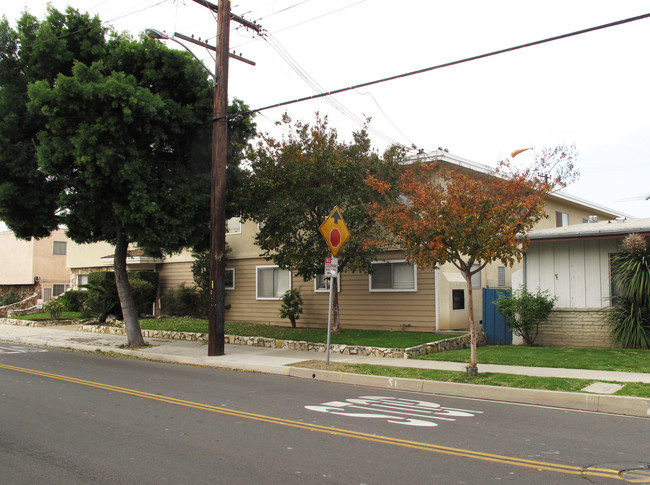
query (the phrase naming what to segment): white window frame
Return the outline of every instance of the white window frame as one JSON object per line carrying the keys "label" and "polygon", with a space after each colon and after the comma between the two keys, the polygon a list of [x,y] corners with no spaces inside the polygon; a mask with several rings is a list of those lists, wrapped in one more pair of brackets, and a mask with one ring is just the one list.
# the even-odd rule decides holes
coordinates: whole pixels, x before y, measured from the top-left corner
{"label": "white window frame", "polygon": [[[68,284],[60,284],[56,283],[52,285],[52,298],[57,297],[61,295],[67,291],[70,287],[70,285]],[[56,292],[55,289],[61,289],[61,287],[63,287],[61,292],[59,293]]]}
{"label": "white window frame", "polygon": [[373,274],[369,274],[369,292],[417,292],[417,265],[414,263],[412,264],[403,259],[398,260],[393,260],[375,261],[370,264],[407,264],[413,268],[413,288],[408,288],[400,289],[390,288],[374,289],[372,284],[372,280]]}
{"label": "white window frame", "polygon": [[[228,290],[235,290],[236,286],[236,272],[235,268],[226,268],[225,271],[226,273],[230,271],[232,272],[232,286],[227,286],[226,284],[225,289]],[[225,280],[224,278],[224,282],[225,284]]]}
{"label": "white window frame", "polygon": [[[321,277],[324,279],[329,279],[329,277],[325,278],[325,274],[319,274],[314,276],[314,292],[321,293],[328,293],[330,292],[329,285],[328,283],[327,288],[320,288],[317,283],[318,283],[318,278]],[[340,273],[337,277],[337,292],[340,293],[341,291],[341,277]]]}
{"label": "white window frame", "polygon": [[274,297],[276,296],[270,297],[259,296],[259,274],[260,270],[276,269],[280,271],[287,271],[289,274],[289,281],[287,290],[292,288],[292,274],[290,270],[286,269],[280,269],[278,265],[266,265],[262,266],[256,266],[256,300],[281,300],[282,296]]}
{"label": "white window frame", "polygon": [[[76,284],[77,282],[77,289],[81,291],[87,291],[88,289],[89,288],[85,287],[88,283],[88,274],[78,274]],[[83,281],[84,277],[85,279],[85,284]]]}
{"label": "white window frame", "polygon": [[[561,211],[556,211],[556,227],[565,227],[569,225],[569,214],[565,212]],[[560,223],[558,226],[558,222]]]}
{"label": "white window frame", "polygon": [[[53,241],[53,255],[66,255],[67,253],[67,242],[65,241]],[[59,248],[57,251],[57,247]]]}
{"label": "white window frame", "polygon": [[[229,218],[226,222],[227,230],[226,235],[232,235],[241,234],[242,232],[242,227],[241,218],[237,217]],[[231,229],[231,226],[235,227],[236,225],[237,229]],[[237,221],[236,223],[233,221]]]}

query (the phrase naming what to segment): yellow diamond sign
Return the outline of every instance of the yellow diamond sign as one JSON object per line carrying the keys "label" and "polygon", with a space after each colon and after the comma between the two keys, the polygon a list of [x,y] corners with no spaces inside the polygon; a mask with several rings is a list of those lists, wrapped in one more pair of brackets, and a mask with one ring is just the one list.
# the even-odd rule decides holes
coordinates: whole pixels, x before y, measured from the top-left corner
{"label": "yellow diamond sign", "polygon": [[349,237],[350,234],[337,205],[325,221],[320,227],[320,231],[327,243],[333,256],[336,256],[338,252],[343,246]]}

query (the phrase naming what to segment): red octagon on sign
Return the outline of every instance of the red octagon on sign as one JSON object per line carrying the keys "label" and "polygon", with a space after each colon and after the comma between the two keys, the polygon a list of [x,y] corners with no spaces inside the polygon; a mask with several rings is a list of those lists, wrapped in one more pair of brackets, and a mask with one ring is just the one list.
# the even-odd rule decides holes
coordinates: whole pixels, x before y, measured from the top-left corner
{"label": "red octagon on sign", "polygon": [[336,248],[340,245],[341,241],[341,234],[338,228],[332,228],[331,232],[330,230],[329,240],[332,247]]}

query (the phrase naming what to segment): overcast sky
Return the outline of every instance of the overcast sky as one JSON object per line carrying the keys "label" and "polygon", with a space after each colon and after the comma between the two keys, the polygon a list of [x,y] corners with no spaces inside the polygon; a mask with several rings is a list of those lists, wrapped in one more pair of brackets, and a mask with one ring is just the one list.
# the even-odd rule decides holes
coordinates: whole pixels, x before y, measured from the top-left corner
{"label": "overcast sky", "polygon": [[[650,138],[650,19],[643,20],[509,53],[354,90],[325,99],[315,100],[261,112],[256,119],[260,130],[280,135],[274,123],[286,111],[293,118],[312,122],[315,111],[326,114],[345,140],[361,126],[356,121],[371,117],[371,136],[378,151],[395,142],[428,150],[447,148],[451,153],[492,167],[516,148],[577,144],[580,180],[566,189],[567,193],[632,216],[650,217]],[[452,1],[422,0],[233,0],[231,12],[256,21],[268,32],[264,38],[232,22],[230,43],[237,53],[256,62],[256,67],[230,60],[229,94],[256,108],[388,77],[632,17],[650,12],[648,1],[549,0],[542,2],[463,0]],[[49,2],[60,10],[69,5],[98,16],[106,24],[137,36],[147,27],[199,37],[214,44],[216,20],[210,11],[191,0],[58,0]],[[3,3],[2,12],[13,25],[24,8],[20,1]],[[29,0],[29,13],[44,19],[47,1]],[[208,65],[215,65],[207,50],[188,45]]]}

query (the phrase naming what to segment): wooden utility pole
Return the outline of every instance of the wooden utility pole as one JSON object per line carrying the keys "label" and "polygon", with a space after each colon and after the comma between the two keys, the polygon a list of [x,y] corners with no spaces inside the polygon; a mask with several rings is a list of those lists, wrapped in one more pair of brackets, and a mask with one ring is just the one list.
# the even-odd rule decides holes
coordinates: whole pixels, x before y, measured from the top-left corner
{"label": "wooden utility pole", "polygon": [[218,6],[204,0],[193,0],[218,13],[214,99],[213,110],[212,145],[210,226],[209,303],[208,316],[209,320],[208,333],[208,356],[220,356],[225,354],[225,265],[226,243],[226,176],[228,133],[228,74],[230,18],[259,32],[259,26],[231,14],[230,9],[230,0],[220,0]]}

